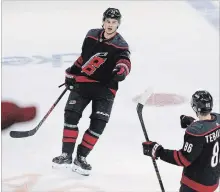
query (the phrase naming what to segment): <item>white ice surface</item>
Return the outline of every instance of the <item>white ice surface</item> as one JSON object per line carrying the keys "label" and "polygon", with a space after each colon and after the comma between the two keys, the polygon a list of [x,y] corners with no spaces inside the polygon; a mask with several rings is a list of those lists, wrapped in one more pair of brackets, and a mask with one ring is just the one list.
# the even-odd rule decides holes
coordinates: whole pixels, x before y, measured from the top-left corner
{"label": "white ice surface", "polygon": [[[174,93],[190,98],[193,92],[199,89],[206,89],[211,92],[215,99],[215,111],[219,112],[219,32],[214,28],[201,16],[183,1],[149,1],[139,2],[131,1],[75,2],[35,1],[27,2],[3,1],[2,6],[2,56],[22,56],[43,55],[47,56],[56,53],[80,52],[83,39],[90,28],[97,28],[101,26],[102,12],[109,7],[118,7],[123,15],[122,23],[119,30],[130,46],[132,54],[132,70],[127,80],[121,83],[112,112],[111,118],[103,134],[88,159],[94,168],[90,177],[79,176],[69,170],[51,170],[51,161],[53,157],[60,154],[63,124],[63,111],[68,94],[63,98],[35,136],[23,139],[14,139],[9,136],[9,130],[28,130],[36,126],[62,91],[56,87],[64,81],[64,70],[70,65],[63,63],[61,67],[54,68],[51,63],[41,64],[31,64],[15,66],[2,65],[2,100],[10,99],[22,105],[34,104],[38,106],[38,114],[35,120],[27,123],[17,124],[8,130],[2,132],[2,191],[7,192],[26,192],[33,191],[62,192],[66,191],[111,192],[155,192],[160,190],[156,175],[150,158],[142,155],[142,142],[144,138],[135,109],[136,105],[131,99],[151,85],[157,93]],[[179,106],[159,107],[145,107],[144,112],[144,118],[150,139],[155,140],[162,144],[165,148],[178,149],[182,147],[184,130],[180,129],[179,118],[181,114],[194,115],[189,103],[185,103]],[[157,161],[166,191],[178,191],[182,168],[159,161]],[[83,133],[88,127],[91,108],[87,107],[79,124],[80,132],[79,143]],[[29,183],[26,179],[25,174],[29,177]],[[21,179],[13,178],[21,175]],[[32,188],[30,182],[33,182]]]}

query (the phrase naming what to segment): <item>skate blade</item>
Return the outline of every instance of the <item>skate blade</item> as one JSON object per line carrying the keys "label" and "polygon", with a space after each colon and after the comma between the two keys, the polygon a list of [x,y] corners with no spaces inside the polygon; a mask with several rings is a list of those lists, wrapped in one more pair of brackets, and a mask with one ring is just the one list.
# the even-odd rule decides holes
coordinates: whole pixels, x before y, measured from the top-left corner
{"label": "skate blade", "polygon": [[78,166],[74,164],[72,166],[72,171],[84,176],[89,176],[91,171],[92,170],[85,170]]}
{"label": "skate blade", "polygon": [[52,162],[52,168],[57,169],[67,168],[71,168],[71,164],[59,164]]}

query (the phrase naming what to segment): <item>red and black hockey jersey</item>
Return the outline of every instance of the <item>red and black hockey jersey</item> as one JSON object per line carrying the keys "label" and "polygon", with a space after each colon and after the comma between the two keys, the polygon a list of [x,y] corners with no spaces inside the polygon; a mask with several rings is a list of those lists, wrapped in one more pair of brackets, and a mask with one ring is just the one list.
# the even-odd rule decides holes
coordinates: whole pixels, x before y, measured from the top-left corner
{"label": "red and black hockey jersey", "polygon": [[81,56],[77,59],[72,67],[72,73],[76,74],[76,82],[98,82],[105,85],[111,89],[116,90],[118,89],[118,83],[112,81],[112,73],[114,68],[118,65],[123,65],[125,68],[128,75],[131,69],[130,57],[130,53],[129,48],[127,43],[118,32],[115,36],[108,40],[104,38],[104,29],[91,29],[87,34],[85,38],[83,43]]}
{"label": "red and black hockey jersey", "polygon": [[212,113],[212,120],[196,121],[191,124],[186,130],[184,137],[184,143],[182,149],[178,151],[174,150],[168,150],[166,149],[161,152],[160,157],[163,160],[170,163],[184,167],[182,175],[181,182],[196,191],[201,192],[214,192],[217,188],[219,183],[220,175],[220,114]]}

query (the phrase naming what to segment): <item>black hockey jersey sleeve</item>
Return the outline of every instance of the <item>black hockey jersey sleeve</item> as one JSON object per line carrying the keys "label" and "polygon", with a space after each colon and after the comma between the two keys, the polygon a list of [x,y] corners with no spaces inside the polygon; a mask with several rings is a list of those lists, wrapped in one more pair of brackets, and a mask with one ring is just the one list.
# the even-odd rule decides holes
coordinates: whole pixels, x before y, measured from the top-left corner
{"label": "black hockey jersey sleeve", "polygon": [[161,151],[160,155],[160,159],[166,162],[176,165],[180,166],[187,167],[194,161],[196,160],[201,153],[203,149],[204,143],[204,139],[205,138],[196,136],[186,133],[188,132],[185,132],[184,139],[184,143],[182,149],[178,150],[171,150],[165,149]]}
{"label": "black hockey jersey sleeve", "polygon": [[130,72],[131,68],[130,53],[129,49],[128,48],[124,50],[120,50],[122,51],[118,54],[118,56],[116,60],[116,66],[119,65],[125,67],[127,76]]}

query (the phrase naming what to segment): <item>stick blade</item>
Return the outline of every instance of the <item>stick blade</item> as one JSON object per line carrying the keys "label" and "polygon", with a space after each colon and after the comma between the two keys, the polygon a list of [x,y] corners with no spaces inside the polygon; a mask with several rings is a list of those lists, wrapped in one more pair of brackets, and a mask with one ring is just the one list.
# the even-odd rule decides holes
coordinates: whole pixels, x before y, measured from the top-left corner
{"label": "stick blade", "polygon": [[12,131],[10,132],[10,136],[13,138],[21,138],[28,137],[34,135],[36,131],[35,130],[32,130],[28,131]]}

